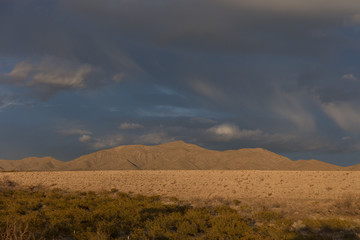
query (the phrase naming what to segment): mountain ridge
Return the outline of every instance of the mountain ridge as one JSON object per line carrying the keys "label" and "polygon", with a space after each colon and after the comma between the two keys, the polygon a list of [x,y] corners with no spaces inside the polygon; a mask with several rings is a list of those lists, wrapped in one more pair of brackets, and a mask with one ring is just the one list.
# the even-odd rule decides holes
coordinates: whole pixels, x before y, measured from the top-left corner
{"label": "mountain ridge", "polygon": [[50,157],[30,157],[19,160],[0,160],[0,171],[61,171],[90,170],[316,170],[328,170],[332,171],[345,170],[360,170],[360,164],[348,167],[343,167],[313,159],[307,160],[299,160],[293,161],[288,158],[262,148],[245,148],[234,150],[219,151],[206,149],[199,146],[181,141],[176,141],[153,146],[141,145],[124,145],[87,154],[67,162],[60,161]]}

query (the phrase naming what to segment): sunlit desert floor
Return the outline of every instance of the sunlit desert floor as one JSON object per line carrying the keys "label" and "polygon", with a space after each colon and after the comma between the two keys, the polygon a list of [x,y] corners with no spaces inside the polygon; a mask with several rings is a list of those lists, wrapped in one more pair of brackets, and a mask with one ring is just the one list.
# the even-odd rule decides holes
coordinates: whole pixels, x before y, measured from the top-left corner
{"label": "sunlit desert floor", "polygon": [[0,172],[0,180],[12,181],[21,186],[36,188],[40,187],[51,188],[59,188],[70,191],[107,191],[115,189],[121,192],[151,196],[160,195],[164,201],[175,198],[193,205],[233,204],[262,207],[266,206],[292,216],[312,216],[316,217],[336,214],[339,208],[351,213],[352,204],[357,204],[360,194],[360,171],[259,171],[255,170],[233,171],[219,171],[193,170],[175,171],[171,170],[155,171],[72,171],[50,172]]}
{"label": "sunlit desert floor", "polygon": [[336,199],[348,194],[360,195],[360,171],[258,171],[254,170],[238,171],[208,171],[202,170],[178,171],[166,170],[164,171],[74,171],[52,172],[1,172],[0,177],[9,179],[21,185],[30,186],[41,185],[45,187],[58,188],[74,191],[100,191],[115,188],[123,192],[132,192],[147,195],[173,196],[183,200],[221,198],[233,200],[238,199],[302,199],[306,200],[321,199]]}

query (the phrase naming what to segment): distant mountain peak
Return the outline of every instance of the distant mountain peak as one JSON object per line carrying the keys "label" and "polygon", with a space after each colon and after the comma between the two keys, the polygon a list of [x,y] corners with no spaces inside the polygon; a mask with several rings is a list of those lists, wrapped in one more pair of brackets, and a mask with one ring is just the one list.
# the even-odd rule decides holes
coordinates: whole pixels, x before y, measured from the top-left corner
{"label": "distant mountain peak", "polygon": [[33,170],[47,171],[52,170],[159,170],[359,170],[360,165],[350,168],[344,168],[327,163],[315,160],[304,160],[294,161],[263,148],[245,148],[236,150],[218,151],[211,150],[180,140],[170,142],[152,146],[140,145],[122,145],[114,148],[101,150],[93,153],[87,154],[68,162],[63,162],[50,157],[30,157],[19,160],[0,160],[0,169],[5,171],[14,170],[22,171]]}

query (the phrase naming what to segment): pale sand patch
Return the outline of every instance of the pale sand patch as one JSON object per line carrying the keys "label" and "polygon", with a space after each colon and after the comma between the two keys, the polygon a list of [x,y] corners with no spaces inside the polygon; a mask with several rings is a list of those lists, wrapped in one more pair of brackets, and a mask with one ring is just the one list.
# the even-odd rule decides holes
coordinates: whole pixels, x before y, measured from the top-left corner
{"label": "pale sand patch", "polygon": [[205,200],[215,198],[220,198],[229,200],[240,199],[277,199],[281,200],[290,199],[317,200],[336,199],[348,194],[360,195],[360,171],[276,171],[238,170],[234,171],[228,170],[162,170],[144,171],[129,170],[127,171],[70,171],[48,172],[0,172],[0,179],[5,177],[21,185],[32,186],[41,185],[45,187],[58,188],[73,191],[100,191],[115,188],[122,192],[130,192],[148,195],[174,196],[182,200],[200,199]]}

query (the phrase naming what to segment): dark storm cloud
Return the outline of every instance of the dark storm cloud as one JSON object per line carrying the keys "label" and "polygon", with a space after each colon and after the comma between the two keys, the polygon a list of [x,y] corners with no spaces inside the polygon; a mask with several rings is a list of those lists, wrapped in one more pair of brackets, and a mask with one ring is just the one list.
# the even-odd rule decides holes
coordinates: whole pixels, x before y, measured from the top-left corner
{"label": "dark storm cloud", "polygon": [[139,70],[135,60],[141,61],[144,56],[137,56],[137,49],[144,50],[151,45],[155,48],[168,47],[173,51],[227,52],[233,54],[246,54],[305,55],[324,54],[349,40],[335,33],[338,28],[357,23],[360,5],[357,1],[348,0],[342,2],[319,0],[315,2],[311,1],[265,1],[261,0],[251,1],[207,1],[203,0],[189,1],[168,1],[158,0],[149,2],[144,0],[126,1],[115,1],[111,0],[99,1],[11,1],[3,0],[1,9],[0,49],[3,54],[25,56],[53,55],[60,58],[74,58],[81,62],[116,70],[120,68]]}
{"label": "dark storm cloud", "polygon": [[[132,77],[136,77],[136,73],[142,71],[134,61],[121,50],[129,48],[126,44],[122,45],[121,40],[112,38],[111,42],[100,31],[88,22],[81,21],[76,15],[72,15],[62,9],[58,1],[2,1],[0,11],[0,51],[3,58],[10,57],[18,60],[7,72],[7,79],[6,83],[16,84],[27,81],[26,86],[32,88],[40,98],[46,99],[61,90],[101,86],[107,82],[120,82],[127,77],[127,73],[131,73]],[[81,84],[92,78],[90,72],[95,74],[96,81],[90,80],[91,84]],[[58,80],[57,82],[52,80],[55,76]],[[4,79],[4,73],[2,73],[2,79]]]}
{"label": "dark storm cloud", "polygon": [[[156,0],[152,1],[140,0],[49,0],[0,0],[0,86],[13,90],[11,94],[0,90],[0,103],[0,109],[8,109],[9,104],[22,104],[37,101],[34,96],[52,107],[36,106],[34,112],[40,116],[45,113],[48,126],[47,131],[51,132],[51,124],[61,118],[80,123],[53,130],[54,136],[50,137],[46,133],[47,142],[70,140],[68,158],[72,151],[78,153],[101,148],[134,143],[155,144],[178,139],[217,149],[248,147],[265,147],[278,152],[312,151],[325,152],[359,151],[360,142],[358,122],[360,118],[359,79],[359,46],[360,2],[356,0],[337,1],[333,0],[300,1],[290,0],[223,0]],[[18,119],[27,118],[19,109],[15,109],[11,116]],[[11,121],[7,120],[0,127],[8,126]],[[9,98],[13,94],[17,94],[18,99]],[[25,126],[38,125],[30,122]],[[75,145],[79,149],[71,150]]]}
{"label": "dark storm cloud", "polygon": [[250,54],[311,55],[317,54],[327,50],[332,46],[337,44],[341,39],[332,32],[337,28],[347,24],[357,23],[360,4],[352,0],[339,2],[333,1],[288,1],[279,0],[270,2],[262,0],[248,1],[208,1],[203,0],[189,1],[164,1],[160,0],[148,2],[143,0],[129,1],[81,1],[68,1],[64,4],[66,9],[86,18],[96,25],[105,26],[108,31],[112,30],[119,34],[123,34],[139,40],[147,40],[159,46],[171,46],[189,50],[218,51],[225,51],[234,54]]}
{"label": "dark storm cloud", "polygon": [[[199,63],[212,52],[218,55],[231,54],[235,56],[252,54],[290,56],[317,56],[328,55],[342,47],[343,44],[348,44],[349,39],[335,33],[339,28],[357,23],[360,4],[351,0],[339,2],[330,1],[287,1],[279,0],[270,2],[261,0],[251,1],[206,1],[202,0],[192,1],[146,1],[142,0],[128,1],[84,1],[2,1],[0,29],[0,50],[2,54],[19,57],[19,62],[35,57],[39,59],[50,57],[64,61],[75,62],[81,66],[86,64],[98,69],[103,75],[97,78],[119,81],[125,78],[133,79],[141,76],[155,79],[171,77],[172,84],[199,76],[206,78],[193,83],[193,88],[201,94],[208,94],[211,87],[200,82],[209,81],[206,77],[207,70],[214,62]],[[40,88],[50,96],[64,87],[44,84]],[[218,64],[219,71],[230,75],[233,68]],[[194,63],[201,70],[194,75],[194,70],[189,65]],[[182,51],[189,52],[189,56],[183,55]],[[247,75],[254,75],[255,70]],[[195,51],[197,56],[191,55]]]}
{"label": "dark storm cloud", "polygon": [[357,74],[345,72],[345,73],[322,71],[323,72],[316,71],[318,72],[314,72],[303,74],[298,78],[299,87],[306,89],[309,93],[313,94],[322,102],[326,103],[339,101],[360,100],[358,92],[360,88],[360,79],[357,78]]}

